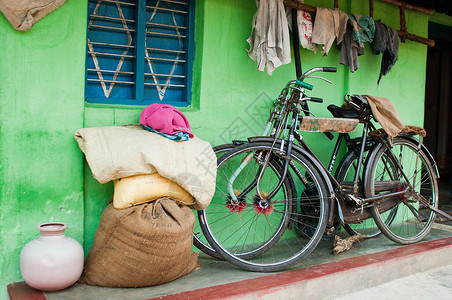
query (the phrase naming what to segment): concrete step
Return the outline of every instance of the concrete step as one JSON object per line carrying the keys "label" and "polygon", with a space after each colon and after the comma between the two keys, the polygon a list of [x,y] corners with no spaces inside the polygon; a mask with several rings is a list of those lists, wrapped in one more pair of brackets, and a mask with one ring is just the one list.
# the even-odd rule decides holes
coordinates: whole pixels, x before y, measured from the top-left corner
{"label": "concrete step", "polygon": [[314,252],[305,260],[290,270],[278,273],[259,273],[243,271],[226,262],[200,255],[202,268],[170,283],[152,287],[131,289],[127,288],[108,288],[77,284],[60,292],[44,293],[30,288],[23,282],[10,284],[7,289],[11,300],[35,299],[39,300],[44,299],[54,300],[65,299],[132,299],[280,299],[332,299],[367,288],[380,285],[403,277],[428,271],[439,267],[452,265],[452,233],[451,226],[443,225],[436,225],[425,241],[414,245],[402,246],[393,243],[383,236],[361,242],[348,251],[335,256],[331,253],[332,241],[322,241]]}

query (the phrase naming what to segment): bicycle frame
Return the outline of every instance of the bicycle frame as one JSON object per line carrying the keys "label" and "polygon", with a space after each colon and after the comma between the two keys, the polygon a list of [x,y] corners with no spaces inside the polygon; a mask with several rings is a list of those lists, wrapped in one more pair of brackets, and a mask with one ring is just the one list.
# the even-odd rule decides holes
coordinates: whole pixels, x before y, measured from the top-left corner
{"label": "bicycle frame", "polygon": [[[326,175],[324,179],[332,186],[332,203],[334,203],[334,198],[338,203],[338,213],[342,223],[355,223],[371,217],[370,213],[363,214],[364,210],[371,206],[374,202],[405,195],[413,189],[409,186],[401,190],[377,196],[365,198],[359,194],[360,174],[363,167],[364,153],[366,149],[367,141],[369,130],[375,130],[375,126],[372,124],[370,114],[362,120],[363,126],[363,131],[360,139],[360,143],[357,167],[355,177],[353,183],[353,194],[346,193],[343,185],[331,174],[341,145],[344,140],[353,147],[359,143],[353,143],[348,133],[340,133],[335,144],[328,168],[323,164],[304,140],[301,135],[296,129],[298,120],[301,120],[300,111],[304,111],[307,116],[310,113],[305,105],[306,101],[313,99],[305,95],[305,89],[311,86],[305,83],[302,80],[292,81],[288,83],[281,93],[278,99],[282,104],[279,116],[277,107],[273,110],[263,136],[267,136],[267,138],[273,124],[273,131],[271,137],[274,146],[278,140],[279,150],[283,154],[283,173],[279,182],[275,189],[269,194],[264,197],[259,188],[261,179],[267,165],[269,158],[270,152],[265,156],[263,166],[259,168],[259,173],[247,189],[237,196],[232,187],[234,181],[253,156],[249,154],[233,174],[228,183],[228,190],[233,203],[237,204],[240,196],[247,193],[254,186],[256,186],[257,192],[257,196],[265,203],[266,199],[271,199],[278,191],[286,178],[290,161],[294,140],[298,142],[301,148],[311,156],[318,167]],[[343,207],[345,207],[344,201],[352,201],[356,207],[350,210],[351,215],[348,219],[344,216]],[[328,221],[331,225],[334,220],[335,210],[332,204]],[[320,68],[315,68],[303,74],[303,78],[307,77]],[[384,139],[380,138],[379,143],[390,149],[390,145]],[[407,179],[400,164],[396,164],[401,174]],[[352,215],[359,211],[361,212],[360,216],[355,219]],[[279,139],[283,135],[288,136],[284,139]],[[386,207],[387,210],[392,207]],[[292,113],[291,117],[288,116]]]}

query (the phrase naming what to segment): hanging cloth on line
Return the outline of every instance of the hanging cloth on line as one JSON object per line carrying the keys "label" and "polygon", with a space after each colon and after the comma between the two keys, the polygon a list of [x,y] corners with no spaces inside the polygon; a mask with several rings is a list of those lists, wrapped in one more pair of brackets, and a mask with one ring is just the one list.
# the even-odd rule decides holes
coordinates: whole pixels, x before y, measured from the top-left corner
{"label": "hanging cloth on line", "polygon": [[353,28],[350,24],[348,27],[347,25],[347,30],[343,40],[341,44],[341,49],[340,64],[345,66],[349,66],[351,72],[355,72],[359,67],[359,63],[358,56],[364,55],[364,46],[362,43],[360,44],[353,39]]}
{"label": "hanging cloth on line", "polygon": [[374,40],[371,44],[371,47],[374,53],[377,54],[383,53],[381,65],[380,74],[377,83],[378,84],[384,74],[385,76],[396,62],[398,58],[399,40],[398,32],[394,28],[388,27],[379,20],[374,22],[376,27]]}
{"label": "hanging cloth on line", "polygon": [[[316,53],[318,46],[312,43],[312,37],[313,23],[312,18],[309,12],[306,12],[301,10],[297,10],[297,21],[300,45],[304,48],[308,49]],[[292,9],[287,9],[287,14],[288,24],[291,31],[292,29]],[[304,3],[304,0],[296,0],[300,3]]]}
{"label": "hanging cloth on line", "polygon": [[317,10],[314,25],[312,36],[312,43],[318,45],[323,44],[322,51],[326,57],[335,39],[337,39],[337,44],[341,43],[345,34],[348,20],[348,17],[346,13],[336,9],[334,10],[318,7]]}
{"label": "hanging cloth on line", "polygon": [[367,16],[363,16],[358,14],[348,14],[350,23],[353,27],[353,39],[359,44],[366,42],[372,42],[374,37],[375,31],[375,24],[372,18]]}
{"label": "hanging cloth on line", "polygon": [[349,18],[348,23],[347,30],[342,43],[341,44],[341,53],[340,62],[342,65],[349,66],[351,72],[355,72],[359,68],[359,64],[358,57],[364,54],[364,42],[370,42],[374,39],[375,29],[375,24],[372,18],[366,16],[362,16],[357,14],[349,14],[348,17]]}
{"label": "hanging cloth on line", "polygon": [[250,37],[247,40],[250,46],[248,54],[251,59],[257,63],[257,70],[264,71],[266,67],[269,76],[278,67],[291,62],[290,49],[290,39],[287,21],[283,0],[261,0],[256,2],[258,9],[253,18],[252,32]]}

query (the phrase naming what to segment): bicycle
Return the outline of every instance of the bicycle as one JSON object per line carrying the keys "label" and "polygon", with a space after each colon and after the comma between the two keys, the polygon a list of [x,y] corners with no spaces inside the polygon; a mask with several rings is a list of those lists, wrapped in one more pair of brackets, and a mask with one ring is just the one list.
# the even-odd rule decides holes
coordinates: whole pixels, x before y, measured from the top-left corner
{"label": "bicycle", "polygon": [[[314,68],[305,73],[299,80],[289,82],[281,93],[268,123],[274,124],[272,136],[250,138],[248,143],[235,147],[219,158],[218,165],[219,178],[217,184],[217,191],[211,205],[199,213],[201,227],[205,236],[216,252],[231,263],[251,271],[277,271],[290,267],[312,252],[324,234],[326,223],[334,224],[334,217],[338,217],[344,225],[359,222],[389,211],[389,216],[383,216],[377,226],[384,234],[388,233],[381,228],[389,228],[395,220],[399,202],[393,199],[408,195],[408,186],[399,180],[393,179],[404,171],[393,157],[393,153],[383,139],[368,144],[368,130],[376,130],[371,121],[372,115],[368,106],[362,101],[358,104],[354,103],[358,97],[349,96],[348,102],[356,105],[355,110],[345,110],[332,106],[328,107],[333,113],[348,120],[344,124],[363,122],[363,135],[359,141],[350,139],[343,135],[350,145],[359,146],[359,155],[352,188],[336,180],[315,155],[295,129],[300,116],[301,106],[308,101],[322,102],[319,98],[307,97],[303,91],[313,87],[302,81],[315,71],[334,71],[334,68]],[[380,184],[376,190],[375,177],[367,176],[373,180],[365,178],[363,183],[361,169],[366,151],[371,151],[371,159],[367,159],[365,174],[375,174],[374,170],[379,164],[370,162],[379,161],[384,165],[390,163],[392,172],[383,173],[390,178],[391,185]],[[436,182],[435,172],[428,172],[432,182]],[[373,145],[383,155],[377,156],[371,149]],[[432,222],[428,222],[423,232],[428,232]],[[436,184],[432,184],[433,194],[437,193]],[[227,221],[226,225],[217,226],[219,221]],[[432,207],[437,206],[437,201],[433,196]],[[433,168],[431,163],[425,165],[429,171]],[[296,139],[300,146],[293,143]],[[410,187],[410,193],[416,192]],[[221,213],[225,216],[214,216]],[[305,116],[301,121],[309,119]],[[393,201],[390,205],[382,205]],[[417,210],[412,206],[411,211]]]}

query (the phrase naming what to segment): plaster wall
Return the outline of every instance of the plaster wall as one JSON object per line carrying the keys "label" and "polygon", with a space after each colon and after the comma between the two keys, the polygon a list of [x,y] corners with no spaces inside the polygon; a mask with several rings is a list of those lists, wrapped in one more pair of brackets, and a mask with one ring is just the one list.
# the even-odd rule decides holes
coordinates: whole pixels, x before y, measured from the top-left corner
{"label": "plaster wall", "polygon": [[[84,102],[84,70],[86,35],[86,1],[71,0],[40,21],[29,32],[16,32],[1,14],[0,17],[0,166],[0,300],[4,294],[6,284],[20,280],[19,253],[24,244],[38,235],[35,225],[44,222],[56,220],[69,223],[68,234],[83,244],[86,252],[90,249],[101,213],[112,196],[113,188],[111,183],[102,185],[94,179],[73,137],[78,128],[136,123],[143,107],[89,105]],[[271,104],[287,81],[295,79],[294,63],[279,68],[270,76],[256,69],[256,65],[246,53],[253,15],[256,9],[254,0],[197,0],[195,41],[196,47],[192,106],[183,109],[195,134],[215,145],[259,134],[265,124]],[[327,73],[326,77],[334,82],[333,86],[318,80],[309,81],[315,86],[311,95],[324,98],[325,104],[311,104],[312,111],[319,116],[328,116],[326,104],[342,104],[344,93],[371,94],[391,98],[406,124],[423,126],[426,46],[410,41],[400,45],[399,60],[389,74],[377,85],[381,56],[374,56],[367,45],[365,55],[360,57],[360,68],[354,73],[339,64],[340,51],[334,46],[327,57],[303,49],[301,54],[303,70],[318,66],[338,66],[337,74]],[[374,17],[393,27],[398,28],[399,12],[396,7],[376,1],[374,8]],[[423,36],[427,35],[428,16],[406,10],[408,30],[412,33]],[[307,134],[306,137],[326,164],[333,143],[322,134]],[[340,9],[361,14],[368,14],[367,1],[339,1]],[[307,0],[307,4],[315,5],[319,1]]]}

